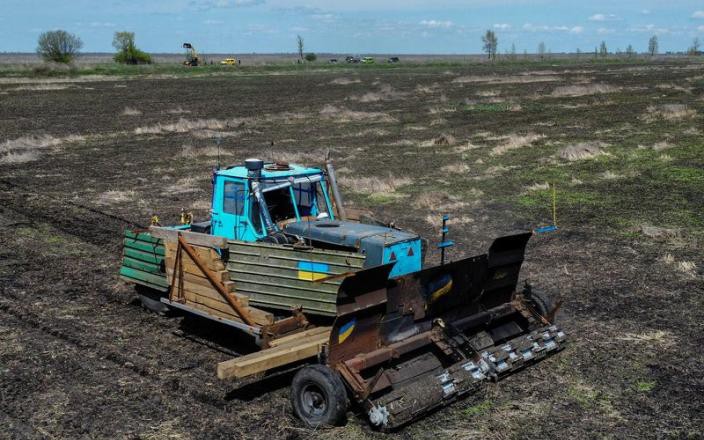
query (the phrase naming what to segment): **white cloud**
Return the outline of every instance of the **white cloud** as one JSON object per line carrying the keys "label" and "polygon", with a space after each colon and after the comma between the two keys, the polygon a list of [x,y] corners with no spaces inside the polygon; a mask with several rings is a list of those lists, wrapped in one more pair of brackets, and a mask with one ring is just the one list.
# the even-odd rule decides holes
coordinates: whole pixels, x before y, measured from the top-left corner
{"label": "white cloud", "polygon": [[647,15],[651,14],[651,11],[648,9],[644,9],[639,12],[643,15]]}
{"label": "white cloud", "polygon": [[317,14],[312,14],[310,17],[315,20],[326,22],[330,22],[335,20],[335,15],[327,13],[315,13]]}
{"label": "white cloud", "polygon": [[700,10],[696,11],[692,14],[692,18],[704,18],[704,10]]}
{"label": "white cloud", "polygon": [[704,25],[702,25],[698,27],[697,30],[700,32],[704,32]]}
{"label": "white cloud", "polygon": [[613,14],[608,14],[598,13],[593,15],[588,18],[591,21],[612,21],[617,19],[617,16]]}
{"label": "white cloud", "polygon": [[293,32],[305,32],[309,31],[309,28],[304,27],[300,26],[294,26],[289,29]]}
{"label": "white cloud", "polygon": [[534,32],[551,32],[549,31],[558,32],[567,32],[575,34],[583,33],[584,29],[582,26],[575,26],[571,27],[563,25],[557,26],[539,25],[535,25],[531,23],[527,23],[522,26],[523,31]]}
{"label": "white cloud", "polygon": [[448,20],[447,21],[439,20],[422,20],[419,24],[426,27],[431,28],[445,28],[445,29],[449,28],[453,26],[453,22]]}
{"label": "white cloud", "polygon": [[244,7],[254,6],[256,5],[263,4],[266,0],[193,0],[189,3],[193,6],[199,9],[225,8]]}
{"label": "white cloud", "polygon": [[96,28],[100,27],[111,28],[117,26],[113,23],[107,22],[92,22],[88,24],[90,25],[88,26]]}
{"label": "white cloud", "polygon": [[662,27],[658,27],[653,24],[646,24],[648,25],[632,27],[627,30],[630,32],[649,33],[658,34],[656,35],[668,34],[671,32],[669,28]]}
{"label": "white cloud", "polygon": [[526,31],[534,32],[541,31],[545,31],[549,30],[549,27],[544,25],[534,25],[531,23],[525,23],[522,28]]}
{"label": "white cloud", "polygon": [[500,24],[495,24],[492,26],[496,29],[505,31],[511,29],[511,25],[510,24],[502,23]]}
{"label": "white cloud", "polygon": [[600,35],[606,35],[610,34],[614,32],[614,30],[609,28],[608,28],[601,27],[597,29],[597,34]]}
{"label": "white cloud", "polygon": [[211,19],[207,19],[203,21],[203,24],[210,25],[217,25],[224,24],[224,22],[223,20]]}

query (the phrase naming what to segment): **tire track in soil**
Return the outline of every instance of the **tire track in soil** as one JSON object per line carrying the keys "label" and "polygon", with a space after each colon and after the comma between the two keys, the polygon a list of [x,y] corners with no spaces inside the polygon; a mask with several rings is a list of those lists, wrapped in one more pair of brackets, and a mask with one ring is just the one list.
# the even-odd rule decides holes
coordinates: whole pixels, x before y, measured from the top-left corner
{"label": "tire track in soil", "polygon": [[[25,314],[18,313],[4,303],[0,303],[0,311],[5,312],[20,326],[24,327],[22,331],[31,336],[32,343],[38,343],[43,346],[51,344],[42,342],[48,337],[67,343],[83,351],[88,351],[97,358],[106,360],[113,364],[116,369],[125,371],[129,374],[136,375],[142,378],[149,378],[148,382],[140,381],[137,389],[131,390],[131,393],[136,394],[140,401],[147,401],[158,395],[162,400],[167,399],[183,406],[184,394],[206,405],[198,407],[198,412],[209,413],[222,408],[203,398],[190,390],[182,389],[179,385],[160,380],[146,369],[123,362],[123,360],[119,354],[113,352],[101,350],[74,337],[60,330],[43,325]],[[71,377],[78,378],[77,382],[116,387],[116,379],[122,375],[111,370],[97,367],[92,367],[87,363],[75,358],[68,360],[67,365],[62,365],[64,371],[52,372],[60,375],[68,371]],[[184,426],[197,426],[198,420],[186,412],[180,416],[188,422]],[[22,414],[9,414],[13,418],[21,420]],[[100,376],[107,376],[101,380]]]}
{"label": "tire track in soil", "polygon": [[[242,435],[243,429],[250,429],[254,426],[262,426],[233,416],[241,412],[249,402],[229,401],[219,398],[217,393],[202,392],[176,378],[160,377],[157,372],[146,366],[140,365],[119,353],[86,341],[66,330],[45,324],[34,314],[18,308],[6,301],[0,301],[0,312],[8,316],[4,323],[12,323],[14,328],[20,328],[26,340],[43,348],[36,353],[47,355],[46,348],[52,345],[47,339],[54,339],[86,353],[86,357],[74,356],[59,366],[53,365],[56,361],[54,355],[46,362],[41,362],[42,367],[51,367],[52,376],[66,374],[73,378],[80,378],[70,389],[85,382],[88,386],[113,387],[112,391],[106,389],[106,398],[113,398],[121,394],[133,395],[127,402],[148,402],[156,399],[165,406],[160,414],[150,414],[152,425],[156,420],[167,421],[173,419],[175,410],[179,425],[197,438],[227,437],[234,438],[250,438]],[[278,416],[279,420],[290,419],[287,409],[280,398],[277,404],[269,400],[269,410],[258,417]],[[274,426],[256,433],[263,438],[279,438],[292,423],[285,423],[282,431]],[[134,388],[126,390],[118,384],[118,379],[125,376],[120,371],[141,379]],[[14,412],[9,405],[4,408],[10,418],[21,422],[23,427],[30,426],[23,421],[22,408]],[[99,364],[103,359],[113,366],[107,369]],[[80,427],[93,433],[96,427],[86,427],[84,421]],[[94,411],[89,404],[87,409],[81,403],[81,411]],[[27,438],[46,438],[45,434]],[[134,427],[139,428],[145,425],[137,422]],[[131,410],[141,412],[142,408],[138,407]],[[203,420],[213,420],[205,425]],[[88,361],[95,358],[98,363]],[[149,406],[151,412],[156,406]],[[24,392],[24,384],[19,392]],[[12,398],[11,394],[3,397]],[[82,394],[79,388],[76,393]],[[125,410],[130,411],[131,406]]]}
{"label": "tire track in soil", "polygon": [[[195,334],[190,335],[182,329],[178,330],[174,330],[174,325],[166,322],[162,319],[149,320],[149,324],[160,328],[159,330],[166,331],[178,337],[191,343],[206,347],[232,357],[242,355],[227,347],[217,342],[209,341],[202,338],[196,334],[204,330],[197,325],[191,327]],[[121,308],[124,308],[125,302],[114,295],[105,295],[100,298]],[[36,257],[31,259],[35,270],[41,270],[47,266],[41,262],[41,257]],[[19,285],[12,279],[7,279],[2,287],[12,286],[21,290],[24,286]],[[32,226],[36,224],[35,222],[25,221],[15,223]],[[19,302],[21,302],[20,298],[8,292],[7,295],[12,297]],[[17,264],[10,264],[14,266],[22,266],[26,272],[28,264],[21,265]],[[22,212],[14,211],[18,214],[25,218],[28,218]],[[82,238],[81,234],[69,234],[76,237]],[[186,369],[194,369],[195,365],[189,365]],[[143,310],[135,305],[135,310]],[[128,304],[134,306],[134,300]],[[46,261],[47,265],[52,262]],[[179,332],[184,334],[177,334]],[[128,220],[123,221],[128,222]]]}
{"label": "tire track in soil", "polygon": [[[170,335],[166,335],[166,345],[158,344],[161,340],[157,337],[153,355],[143,359],[144,352],[136,359],[117,350],[110,350],[109,341],[93,342],[85,339],[85,334],[90,334],[93,330],[69,321],[54,321],[56,317],[51,314],[41,315],[30,311],[25,304],[26,299],[11,292],[16,289],[22,291],[29,289],[44,299],[58,301],[66,307],[66,289],[26,287],[20,279],[10,276],[0,287],[0,312],[19,324],[18,328],[33,334],[31,340],[35,343],[49,337],[86,353],[86,359],[94,358],[107,361],[118,371],[123,371],[132,376],[146,379],[155,393],[166,395],[168,400],[178,406],[191,407],[191,401],[201,407],[192,412],[206,416],[209,412],[214,420],[225,420],[226,423],[216,423],[210,428],[220,436],[223,429],[230,437],[243,431],[235,430],[235,426],[253,429],[246,420],[224,416],[243,409],[250,402],[227,398],[233,388],[220,383],[213,389],[204,388],[203,383],[208,381],[213,374],[208,374],[201,368],[205,362],[211,362],[206,353],[176,346],[167,342]],[[48,259],[29,246],[16,255],[11,252],[7,255],[9,260],[27,261],[22,267],[24,272],[47,271],[60,272],[62,263]],[[133,328],[140,327],[138,334],[128,336],[140,338],[137,352],[150,342],[143,343],[142,336],[167,331],[173,334],[175,325],[158,318],[136,320]],[[130,319],[132,312],[139,308],[131,303],[127,304],[116,295],[98,295],[112,306],[100,313],[108,318]],[[159,373],[159,367],[146,365],[141,359],[161,365],[165,354],[167,362],[178,357],[178,350],[184,354],[177,358],[181,361],[195,358],[196,362],[189,361],[187,366],[182,368],[172,368],[164,374]],[[72,296],[91,297],[96,286],[84,285],[84,280],[76,280],[78,285],[72,282],[68,286]],[[83,243],[85,236],[74,229],[67,230],[50,221],[48,225],[62,233],[76,237]],[[98,379],[88,382],[88,386],[114,386],[114,376],[104,380]],[[188,420],[181,423],[191,431],[203,421],[189,416]],[[106,247],[89,241],[86,252],[95,254]],[[28,218],[27,210],[4,206],[23,220]],[[201,348],[205,345],[182,336],[178,339],[189,345]],[[82,378],[85,372],[94,372],[95,363],[92,368],[79,363]],[[196,374],[188,373],[183,380],[176,375],[185,370],[201,370]],[[104,319],[98,318],[85,324],[91,327],[95,324],[102,325]],[[30,226],[48,224],[38,220],[25,222]],[[257,429],[259,435],[271,434],[271,429]],[[288,417],[288,408],[279,410],[283,418]],[[149,327],[156,326],[155,331],[143,330],[146,323]],[[272,395],[263,395],[262,399],[271,400]],[[53,284],[45,279],[37,284]],[[288,400],[278,399],[278,407]],[[272,415],[272,411],[267,411],[261,416]],[[15,414],[15,419],[21,419],[19,414]],[[195,428],[196,432],[203,429]],[[166,353],[163,349],[169,347]]]}
{"label": "tire track in soil", "polygon": [[[89,243],[99,246],[116,245],[115,232],[126,226],[133,226],[144,228],[144,226],[133,221],[89,206],[22,188],[12,182],[1,178],[0,183],[6,188],[0,188],[0,197],[2,197],[3,207],[9,209],[33,222],[41,222],[46,223],[59,230]],[[72,215],[66,215],[71,213],[64,209],[65,204],[90,214],[88,216]],[[46,199],[49,203],[32,206],[33,199]],[[106,219],[116,226],[113,227],[104,226]]]}
{"label": "tire track in soil", "polygon": [[106,350],[96,343],[89,342],[63,329],[43,323],[36,315],[28,311],[19,309],[6,301],[0,299],[0,311],[15,318],[19,322],[28,327],[36,329],[63,341],[81,350],[90,352],[105,360],[109,361],[118,367],[158,383],[166,389],[173,388],[184,391],[196,400],[219,409],[225,408],[226,404],[209,395],[193,389],[184,388],[181,383],[174,384],[172,380],[163,380],[153,368],[135,363],[135,359],[129,358],[114,350]]}

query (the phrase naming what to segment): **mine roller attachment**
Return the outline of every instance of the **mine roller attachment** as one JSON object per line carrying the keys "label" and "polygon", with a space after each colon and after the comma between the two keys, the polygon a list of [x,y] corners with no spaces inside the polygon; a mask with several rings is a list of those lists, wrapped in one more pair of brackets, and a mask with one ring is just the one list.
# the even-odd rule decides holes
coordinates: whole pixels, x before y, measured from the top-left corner
{"label": "mine roller attachment", "polygon": [[338,292],[336,320],[331,330],[326,362],[346,384],[355,402],[363,407],[371,425],[381,430],[392,430],[465,396],[483,397],[487,383],[500,379],[562,349],[566,340],[564,332],[546,317],[551,313],[544,297],[530,291],[515,291],[529,233],[502,237],[495,240],[487,254],[463,259],[389,280],[388,275],[393,265],[383,265],[361,271],[343,281]]}

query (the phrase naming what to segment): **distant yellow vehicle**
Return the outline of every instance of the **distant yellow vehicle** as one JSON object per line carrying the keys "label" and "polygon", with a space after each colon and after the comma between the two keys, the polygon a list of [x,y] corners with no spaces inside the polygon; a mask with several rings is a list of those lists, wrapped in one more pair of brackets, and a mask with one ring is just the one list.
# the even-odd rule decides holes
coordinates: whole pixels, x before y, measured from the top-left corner
{"label": "distant yellow vehicle", "polygon": [[236,59],[234,58],[226,58],[221,61],[220,62],[221,65],[237,65],[238,63]]}

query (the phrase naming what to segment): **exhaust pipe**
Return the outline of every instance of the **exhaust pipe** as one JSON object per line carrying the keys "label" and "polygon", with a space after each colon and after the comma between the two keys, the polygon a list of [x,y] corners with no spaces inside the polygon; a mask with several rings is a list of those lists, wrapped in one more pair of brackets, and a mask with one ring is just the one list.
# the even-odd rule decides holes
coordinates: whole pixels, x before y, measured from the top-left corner
{"label": "exhaust pipe", "polygon": [[332,159],[328,159],[326,162],[326,167],[328,175],[329,181],[330,186],[337,206],[338,216],[341,220],[345,220],[347,218],[342,197],[339,190],[337,182],[334,168]]}

